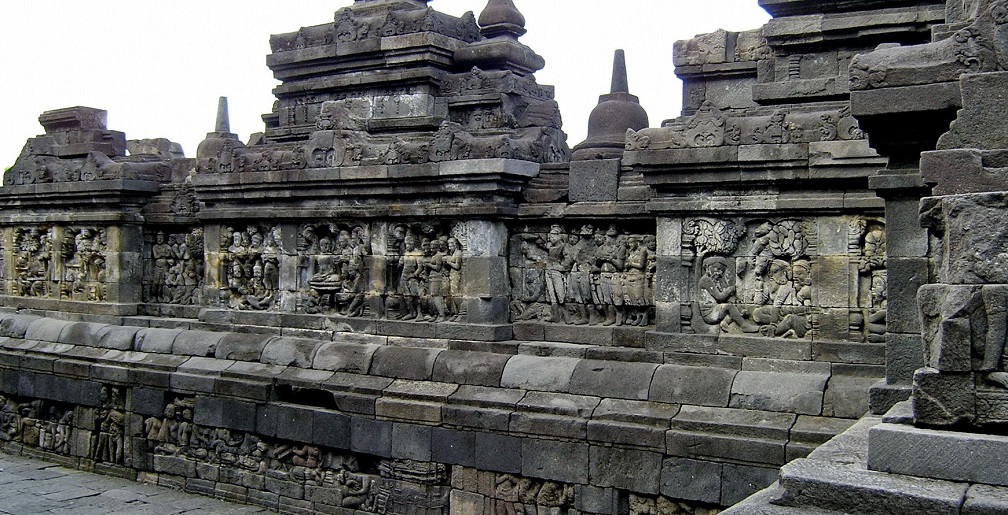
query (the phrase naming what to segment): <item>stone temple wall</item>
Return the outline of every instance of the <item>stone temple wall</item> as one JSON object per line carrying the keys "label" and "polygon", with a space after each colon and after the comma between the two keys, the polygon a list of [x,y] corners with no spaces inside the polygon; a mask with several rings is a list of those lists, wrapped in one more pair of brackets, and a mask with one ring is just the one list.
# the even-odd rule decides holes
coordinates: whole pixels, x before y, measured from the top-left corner
{"label": "stone temple wall", "polygon": [[851,426],[868,408],[883,409],[908,395],[913,355],[908,272],[929,264],[929,248],[906,261],[905,207],[920,188],[880,197],[876,173],[892,163],[873,149],[851,107],[848,67],[853,56],[883,43],[923,43],[946,13],[937,2],[761,2],[776,18],[757,31],[711,33],[675,44],[675,64],[685,86],[683,115],[652,127],[628,85],[621,51],[616,54],[612,92],[601,96],[585,142],[569,148],[552,90],[534,79],[544,60],[519,41],[525,20],[508,0],[492,0],[479,17],[438,14],[421,0],[359,0],[325,23],[272,37],[268,65],[281,82],[263,132],[242,143],[230,130],[223,98],[215,126],[190,159],[168,140],[133,141],[106,127],[104,111],[80,106],[43,113],[45,133],[29,140],[0,189],[0,427],[6,450],[290,512],[459,513],[703,513],[733,504],[777,480],[779,468]]}

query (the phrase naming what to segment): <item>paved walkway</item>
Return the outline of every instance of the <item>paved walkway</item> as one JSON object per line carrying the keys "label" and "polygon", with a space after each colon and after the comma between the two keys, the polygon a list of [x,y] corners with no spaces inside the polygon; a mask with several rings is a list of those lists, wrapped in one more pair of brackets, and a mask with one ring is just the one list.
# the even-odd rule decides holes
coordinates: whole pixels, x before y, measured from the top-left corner
{"label": "paved walkway", "polygon": [[66,468],[52,464],[0,453],[0,514],[23,515],[46,514],[108,514],[123,515],[146,514],[154,515],[183,514],[220,514],[237,515],[273,513],[265,508],[233,504],[210,498],[120,479]]}

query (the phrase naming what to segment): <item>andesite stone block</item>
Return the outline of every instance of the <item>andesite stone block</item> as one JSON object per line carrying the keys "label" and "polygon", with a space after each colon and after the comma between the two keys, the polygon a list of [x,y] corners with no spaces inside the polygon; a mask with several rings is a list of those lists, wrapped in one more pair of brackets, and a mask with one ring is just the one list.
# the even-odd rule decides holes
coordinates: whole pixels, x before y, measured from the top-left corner
{"label": "andesite stone block", "polygon": [[580,360],[572,358],[556,357],[541,357],[517,355],[510,359],[504,369],[500,386],[507,388],[520,388],[534,390],[563,392],[568,391],[572,376]]}
{"label": "andesite stone block", "polygon": [[589,479],[589,470],[582,465],[589,461],[589,445],[581,443],[539,439],[535,438],[526,438],[522,440],[521,474],[525,476],[561,482],[587,484]]}
{"label": "andesite stone block", "polygon": [[718,462],[673,457],[663,460],[661,471],[661,477],[660,494],[671,498],[715,504],[720,504],[721,498],[723,464]]}
{"label": "andesite stone block", "polygon": [[658,453],[624,448],[592,445],[589,454],[589,480],[592,485],[604,487],[613,487],[648,494],[657,494],[659,490],[662,464],[662,455]]}
{"label": "andesite stone block", "polygon": [[671,365],[662,365],[656,369],[652,382],[649,397],[651,401],[657,401],[696,405],[727,407],[730,399],[732,384],[738,370],[710,367]]}
{"label": "andesite stone block", "polygon": [[[496,433],[476,432],[475,437],[475,469],[502,473],[521,474],[525,469],[523,465],[524,461],[523,457],[526,451],[524,444],[525,439]],[[527,452],[535,452],[540,450],[529,447]]]}
{"label": "andesite stone block", "polygon": [[391,457],[393,422],[369,419],[358,417],[351,417],[351,440],[350,451],[359,452],[384,457]]}

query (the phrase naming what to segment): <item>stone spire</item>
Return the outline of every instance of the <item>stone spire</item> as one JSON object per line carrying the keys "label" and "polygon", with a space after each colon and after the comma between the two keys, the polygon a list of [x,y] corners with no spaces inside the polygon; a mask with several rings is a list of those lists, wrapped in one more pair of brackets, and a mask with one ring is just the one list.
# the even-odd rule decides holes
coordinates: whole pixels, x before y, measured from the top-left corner
{"label": "stone spire", "polygon": [[215,132],[222,133],[230,133],[229,115],[227,97],[221,96],[219,98],[216,122],[215,125]]}
{"label": "stone spire", "polygon": [[611,93],[600,96],[599,103],[589,116],[588,136],[586,140],[575,147],[573,160],[620,158],[625,146],[625,136],[627,129],[639,130],[648,127],[649,123],[647,113],[639,103],[638,97],[629,93],[624,50],[615,50],[611,88]]}
{"label": "stone spire", "polygon": [[471,44],[455,52],[456,63],[462,68],[477,67],[483,70],[508,70],[522,76],[529,75],[545,67],[545,60],[531,49],[518,41],[519,37],[526,33],[525,18],[511,0],[489,0],[478,19],[482,36],[486,39]]}

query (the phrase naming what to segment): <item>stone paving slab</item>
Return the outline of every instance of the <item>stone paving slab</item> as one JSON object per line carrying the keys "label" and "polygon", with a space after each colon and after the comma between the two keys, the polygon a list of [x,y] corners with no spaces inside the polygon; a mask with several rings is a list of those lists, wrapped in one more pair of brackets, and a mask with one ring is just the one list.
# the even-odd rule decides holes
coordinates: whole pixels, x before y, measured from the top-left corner
{"label": "stone paving slab", "polygon": [[267,508],[241,505],[132,481],[69,469],[55,465],[18,456],[0,453],[0,514],[22,515],[115,513],[119,515],[135,515],[146,514],[169,515],[206,513],[236,515],[271,513]]}

